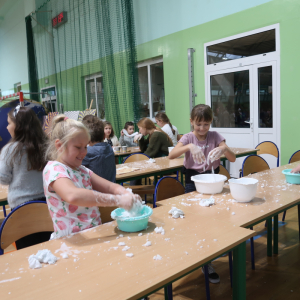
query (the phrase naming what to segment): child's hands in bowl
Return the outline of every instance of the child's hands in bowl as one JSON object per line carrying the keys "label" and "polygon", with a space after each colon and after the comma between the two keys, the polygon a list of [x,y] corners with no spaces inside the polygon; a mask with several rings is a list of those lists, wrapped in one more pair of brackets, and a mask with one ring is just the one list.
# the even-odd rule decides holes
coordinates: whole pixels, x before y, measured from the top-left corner
{"label": "child's hands in bowl", "polygon": [[221,156],[225,153],[226,149],[226,147],[222,146],[218,147],[217,147],[210,151],[208,155],[208,160],[209,158],[210,162],[213,162],[219,159],[220,159]]}
{"label": "child's hands in bowl", "polygon": [[290,171],[292,172],[290,173],[299,173],[300,171],[300,165],[299,165]]}
{"label": "child's hands in bowl", "polygon": [[118,195],[119,200],[118,202],[118,206],[125,209],[126,210],[130,210],[134,204],[135,203],[142,203],[142,200],[140,196],[136,194],[133,194],[129,192],[127,192],[121,195]]}
{"label": "child's hands in bowl", "polygon": [[199,164],[205,163],[206,159],[204,154],[201,148],[200,147],[193,144],[190,144],[189,149],[190,147],[190,151],[192,155],[194,161]]}

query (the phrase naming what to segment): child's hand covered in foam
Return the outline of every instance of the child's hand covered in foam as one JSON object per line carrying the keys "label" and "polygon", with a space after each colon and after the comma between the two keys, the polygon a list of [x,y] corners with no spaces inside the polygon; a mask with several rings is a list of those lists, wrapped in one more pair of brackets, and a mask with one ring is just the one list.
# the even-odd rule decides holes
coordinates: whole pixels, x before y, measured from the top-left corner
{"label": "child's hand covered in foam", "polygon": [[208,156],[208,160],[210,160],[210,162],[213,162],[219,159],[220,159],[220,158],[224,153],[225,155],[226,149],[226,147],[222,146],[218,147],[217,147],[209,152]]}
{"label": "child's hand covered in foam", "polygon": [[196,163],[201,164],[206,162],[206,159],[204,154],[201,148],[200,147],[193,144],[190,144],[189,149],[190,147],[190,151],[192,155],[193,159]]}

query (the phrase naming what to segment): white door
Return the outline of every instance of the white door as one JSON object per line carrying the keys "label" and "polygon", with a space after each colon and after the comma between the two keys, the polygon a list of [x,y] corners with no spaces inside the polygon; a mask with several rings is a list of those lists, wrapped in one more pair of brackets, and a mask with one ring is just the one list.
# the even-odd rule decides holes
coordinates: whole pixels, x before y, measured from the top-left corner
{"label": "white door", "polygon": [[[207,73],[207,89],[208,103],[212,108],[214,115],[214,119],[212,125],[212,129],[220,133],[226,140],[227,145],[231,147],[249,148],[253,148],[262,141],[272,141],[277,144],[277,129],[278,123],[276,111],[276,62],[272,61],[258,64],[254,64],[237,68],[221,70]],[[238,177],[244,158],[239,158],[236,163],[228,165],[231,176]],[[276,166],[276,159],[268,155],[264,155],[271,168]]]}

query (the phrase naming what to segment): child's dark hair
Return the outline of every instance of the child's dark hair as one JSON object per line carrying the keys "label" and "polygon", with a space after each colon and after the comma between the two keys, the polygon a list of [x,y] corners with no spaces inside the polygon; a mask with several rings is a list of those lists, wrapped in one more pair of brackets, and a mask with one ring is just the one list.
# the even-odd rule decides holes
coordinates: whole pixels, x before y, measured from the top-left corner
{"label": "child's dark hair", "polygon": [[207,122],[211,122],[213,119],[213,113],[211,107],[207,105],[201,104],[199,104],[194,107],[191,112],[191,120],[200,122],[202,121]]}
{"label": "child's dark hair", "polygon": [[174,130],[170,121],[168,117],[165,113],[161,112],[159,112],[155,117],[156,120],[161,121],[164,123],[170,124],[169,125],[172,131],[173,135],[175,135],[175,130]]}
{"label": "child's dark hair", "polygon": [[82,123],[84,123],[84,121],[91,121],[95,119],[93,118],[98,118],[96,116],[92,115],[88,115],[84,116],[84,118],[82,119]]}
{"label": "child's dark hair", "polygon": [[102,121],[95,116],[92,116],[92,118],[84,118],[82,122],[88,129],[91,136],[91,141],[92,143],[99,142],[103,142],[104,138],[104,126]]}
{"label": "child's dark hair", "polygon": [[15,125],[14,136],[9,142],[9,148],[15,143],[17,143],[16,147],[12,152],[10,157],[9,157],[11,165],[18,159],[20,163],[22,156],[25,152],[27,155],[27,167],[28,171],[33,170],[42,171],[46,164],[45,158],[45,150],[47,138],[44,132],[40,121],[35,113],[32,109],[25,107],[20,107],[18,111],[14,108],[7,114],[11,120]]}
{"label": "child's dark hair", "polygon": [[114,131],[112,125],[109,121],[105,121],[103,122],[104,128],[108,125],[111,127],[111,133],[109,137],[110,138],[112,138],[114,135]]}
{"label": "child's dark hair", "polygon": [[129,121],[125,123],[124,128],[124,129],[128,130],[126,129],[130,126],[134,126],[134,123],[130,121]]}

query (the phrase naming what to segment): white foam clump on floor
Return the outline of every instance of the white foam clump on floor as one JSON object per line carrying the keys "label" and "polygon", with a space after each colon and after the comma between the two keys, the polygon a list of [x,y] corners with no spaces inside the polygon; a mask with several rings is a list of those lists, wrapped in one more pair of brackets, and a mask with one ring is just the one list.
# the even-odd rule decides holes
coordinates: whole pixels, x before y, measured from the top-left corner
{"label": "white foam clump on floor", "polygon": [[163,236],[165,233],[163,227],[157,227],[153,230],[158,234],[161,233]]}
{"label": "white foam clump on floor", "polygon": [[130,247],[128,246],[124,246],[126,247],[123,247],[122,251],[126,251],[130,249]]}
{"label": "white foam clump on floor", "polygon": [[181,210],[175,207],[172,207],[170,211],[169,210],[169,214],[171,214],[174,219],[175,217],[175,219],[180,217],[183,216],[184,216],[184,212]]}
{"label": "white foam clump on floor", "polygon": [[69,258],[68,254],[66,253],[61,253],[60,256],[61,254],[62,258],[66,259]]}
{"label": "white foam clump on floor", "polygon": [[199,205],[204,207],[208,207],[215,204],[215,202],[214,198],[210,197],[212,198],[206,199],[202,199],[199,203]]}
{"label": "white foam clump on floor", "polygon": [[29,265],[30,268],[33,269],[41,268],[42,267],[41,263],[55,264],[57,262],[58,258],[52,254],[50,250],[46,249],[42,249],[44,250],[39,250],[36,255],[30,255],[28,259]]}
{"label": "white foam clump on floor", "polygon": [[152,258],[155,260],[162,260],[162,257],[161,256],[157,254],[158,255],[156,255]]}
{"label": "white foam clump on floor", "polygon": [[133,253],[128,253],[127,252],[126,257],[133,257],[134,256]]}
{"label": "white foam clump on floor", "polygon": [[147,241],[143,246],[147,247],[152,245],[151,241]]}
{"label": "white foam clump on floor", "polygon": [[125,246],[126,245],[125,242],[119,242],[118,246]]}

